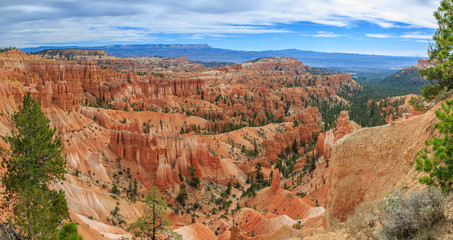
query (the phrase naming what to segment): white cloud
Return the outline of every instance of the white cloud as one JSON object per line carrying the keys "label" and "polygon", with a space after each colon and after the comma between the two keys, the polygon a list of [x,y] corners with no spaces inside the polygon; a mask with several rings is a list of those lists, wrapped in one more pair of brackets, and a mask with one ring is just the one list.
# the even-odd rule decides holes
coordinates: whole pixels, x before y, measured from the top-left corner
{"label": "white cloud", "polygon": [[335,38],[344,36],[345,35],[337,34],[330,32],[319,31],[317,34],[313,35],[313,37],[330,38]]}
{"label": "white cloud", "polygon": [[3,8],[3,9],[7,11],[11,11],[27,13],[51,13],[56,11],[57,9],[54,8],[50,6],[29,5],[14,5],[12,6],[7,6]]}
{"label": "white cloud", "polygon": [[427,40],[416,40],[416,42],[425,43],[429,43],[429,41]]}
{"label": "white cloud", "polygon": [[426,50],[419,50],[413,49],[415,50],[384,50],[364,51],[347,51],[348,53],[367,54],[377,55],[394,56],[406,56],[411,57],[418,56],[423,57],[427,55],[426,52]]}
{"label": "white cloud", "polygon": [[415,32],[413,33],[407,33],[403,35],[399,36],[402,38],[421,39],[428,40],[428,39],[432,39],[432,35],[429,35]]}
{"label": "white cloud", "polygon": [[[0,44],[11,44],[19,47],[49,43],[64,42],[97,41],[108,39],[122,39],[134,41],[147,41],[152,34],[189,34],[195,36],[202,34],[251,34],[288,32],[278,25],[305,21],[340,27],[350,27],[357,21],[365,21],[373,23],[385,28],[395,27],[395,23],[403,23],[418,27],[435,28],[436,24],[432,14],[439,4],[439,0],[381,0],[377,1],[363,0],[322,0],[312,1],[290,0],[220,0],[216,1],[208,0],[136,0],[132,1],[112,0],[88,0],[70,1],[48,0],[44,1],[26,0],[5,1],[0,8]],[[339,37],[333,33],[317,33],[318,37]]]}
{"label": "white cloud", "polygon": [[223,38],[227,36],[223,34],[217,34],[213,33],[215,34],[194,34],[188,37],[190,39],[202,39],[206,37]]}
{"label": "white cloud", "polygon": [[381,39],[388,38],[392,38],[392,36],[388,34],[373,34],[369,33],[364,35],[368,36],[366,37],[375,38],[383,38]]}

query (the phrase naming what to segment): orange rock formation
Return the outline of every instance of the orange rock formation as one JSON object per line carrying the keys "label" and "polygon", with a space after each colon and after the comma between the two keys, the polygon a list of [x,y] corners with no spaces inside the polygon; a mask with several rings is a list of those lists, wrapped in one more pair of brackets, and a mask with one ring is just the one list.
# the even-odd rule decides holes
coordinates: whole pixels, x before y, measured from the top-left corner
{"label": "orange rock formation", "polygon": [[[0,54],[0,133],[5,136],[12,127],[9,116],[17,109],[24,93],[30,92],[38,101],[64,143],[68,161],[68,172],[65,182],[53,186],[65,192],[72,219],[78,223],[85,239],[119,238],[132,236],[127,231],[127,225],[142,215],[143,203],[128,200],[133,180],[137,179],[140,186],[137,196],[138,200],[153,186],[159,186],[167,203],[173,204],[173,210],[167,209],[176,229],[187,239],[212,239],[229,236],[233,239],[247,239],[253,231],[258,235],[269,236],[283,226],[303,221],[320,228],[324,208],[318,206],[310,199],[298,197],[295,193],[280,188],[280,182],[288,183],[288,179],[281,178],[279,170],[273,170],[271,187],[264,188],[251,198],[240,198],[242,191],[233,187],[233,194],[227,198],[231,206],[224,210],[214,204],[229,183],[238,183],[247,188],[246,177],[253,174],[257,162],[262,163],[264,176],[268,178],[272,170],[271,165],[277,161],[279,154],[294,142],[312,144],[317,137],[316,151],[327,156],[336,140],[339,144],[357,128],[343,112],[339,119],[336,132],[321,133],[321,114],[317,108],[307,106],[319,100],[331,103],[347,102],[336,94],[347,89],[353,92],[362,88],[347,74],[314,75],[311,68],[292,58],[265,58],[246,63],[215,68],[204,68],[182,57],[173,59],[151,58],[116,59],[95,51],[73,51],[47,53],[42,56],[61,59],[49,59],[12,50]],[[182,205],[175,200],[182,182],[189,178],[188,167],[195,168],[203,187],[189,187],[189,199],[184,211],[176,212]],[[330,205],[334,216],[340,216],[351,209],[355,203],[341,202],[341,193],[331,192]],[[332,162],[339,170],[333,174],[332,187],[343,189],[342,171],[354,171],[342,168],[340,150],[334,150]],[[111,211],[118,206],[123,223],[117,225],[113,224]],[[309,158],[305,156],[297,156],[296,169],[302,168]],[[326,190],[320,187],[319,193],[315,191],[309,195],[324,198]],[[121,198],[110,192],[114,184],[118,185]],[[234,207],[247,205],[257,209],[244,208],[232,215]],[[195,206],[195,202],[202,206],[188,215],[188,206]],[[300,152],[313,150],[297,145]],[[320,175],[315,173],[314,181],[321,182]],[[201,202],[213,198],[215,202]],[[78,60],[66,60],[68,56]],[[222,213],[229,219],[221,218]]]}

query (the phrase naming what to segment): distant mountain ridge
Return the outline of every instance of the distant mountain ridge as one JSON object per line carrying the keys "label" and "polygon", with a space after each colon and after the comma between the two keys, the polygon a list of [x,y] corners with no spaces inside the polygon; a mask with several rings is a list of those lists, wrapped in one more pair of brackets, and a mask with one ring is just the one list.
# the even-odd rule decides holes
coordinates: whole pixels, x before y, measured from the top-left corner
{"label": "distant mountain ridge", "polygon": [[106,53],[115,57],[129,57],[150,56],[175,57],[184,56],[193,61],[214,62],[226,62],[241,63],[264,57],[291,57],[300,60],[306,65],[312,67],[318,67],[343,71],[366,70],[376,69],[380,70],[401,69],[415,65],[420,58],[414,57],[405,57],[343,53],[333,53],[310,51],[306,51],[295,49],[258,51],[242,51],[218,48],[214,48],[206,44],[144,44],[140,45],[116,45],[88,47],[66,46],[51,46],[31,48],[22,48],[21,50],[25,52],[37,52],[46,49],[78,48],[83,49],[95,49],[104,50]]}
{"label": "distant mountain ridge", "polygon": [[425,85],[429,82],[428,81],[420,76],[419,71],[420,70],[436,66],[424,59],[420,59],[416,65],[402,69],[402,70],[382,80],[382,83],[397,85],[417,86],[417,87]]}
{"label": "distant mountain ridge", "polygon": [[382,80],[370,82],[362,82],[360,83],[377,91],[385,94],[385,96],[391,96],[411,94],[419,94],[420,88],[430,83],[426,79],[422,78],[419,74],[419,69],[424,69],[435,66],[435,64],[433,64],[424,59],[420,59],[416,65],[409,67],[403,69],[391,75],[386,77]]}

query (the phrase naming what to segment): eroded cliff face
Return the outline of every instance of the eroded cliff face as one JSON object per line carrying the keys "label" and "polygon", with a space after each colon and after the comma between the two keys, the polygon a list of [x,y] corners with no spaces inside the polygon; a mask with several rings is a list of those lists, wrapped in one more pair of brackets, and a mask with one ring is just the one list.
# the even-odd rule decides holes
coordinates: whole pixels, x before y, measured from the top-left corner
{"label": "eroded cliff face", "polygon": [[331,165],[332,170],[330,179],[328,183],[329,190],[327,207],[330,218],[336,218],[343,222],[361,201],[372,201],[385,194],[390,190],[396,187],[405,187],[417,185],[417,175],[414,171],[414,160],[418,151],[424,147],[424,141],[433,136],[433,125],[435,120],[434,109],[422,115],[382,126],[370,128],[364,128],[343,137],[336,142],[332,150]]}
{"label": "eroded cliff face", "polygon": [[84,61],[79,63],[75,61],[63,61],[49,60],[23,53],[18,50],[13,50],[0,55],[0,64],[2,68],[2,77],[16,81],[37,90],[36,96],[44,107],[53,102],[65,110],[72,110],[79,104],[88,104],[119,109],[134,108],[143,110],[152,108],[156,105],[161,107],[165,106],[166,100],[173,96],[191,96],[204,87],[204,81],[200,79],[184,79],[156,78],[152,76],[139,76],[132,73],[122,73],[110,70],[101,69],[95,62]]}
{"label": "eroded cliff face", "polygon": [[123,164],[131,169],[133,176],[140,180],[147,188],[156,185],[163,190],[175,184],[180,184],[181,182],[179,175],[180,173],[188,177],[188,172],[187,168],[191,166],[197,169],[197,175],[203,177],[205,168],[215,171],[221,167],[219,158],[211,155],[206,148],[198,146],[196,139],[193,137],[182,137],[175,135],[162,136],[158,135],[151,128],[151,134],[144,134],[140,132],[120,131],[112,131],[109,147],[122,159],[124,159]]}

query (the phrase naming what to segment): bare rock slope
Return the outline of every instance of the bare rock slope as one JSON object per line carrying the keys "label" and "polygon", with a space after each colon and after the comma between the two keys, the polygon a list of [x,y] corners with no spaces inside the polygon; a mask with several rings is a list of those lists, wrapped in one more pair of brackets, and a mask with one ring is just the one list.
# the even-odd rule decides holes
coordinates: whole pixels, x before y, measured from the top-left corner
{"label": "bare rock slope", "polygon": [[336,142],[332,150],[331,166],[332,170],[329,186],[328,200],[327,207],[329,216],[343,220],[349,215],[360,202],[374,200],[396,187],[412,187],[417,184],[417,172],[414,172],[414,160],[417,154],[424,146],[425,140],[430,138],[434,135],[433,126],[435,119],[434,108],[423,115],[377,127],[369,128],[364,128],[345,136]]}

